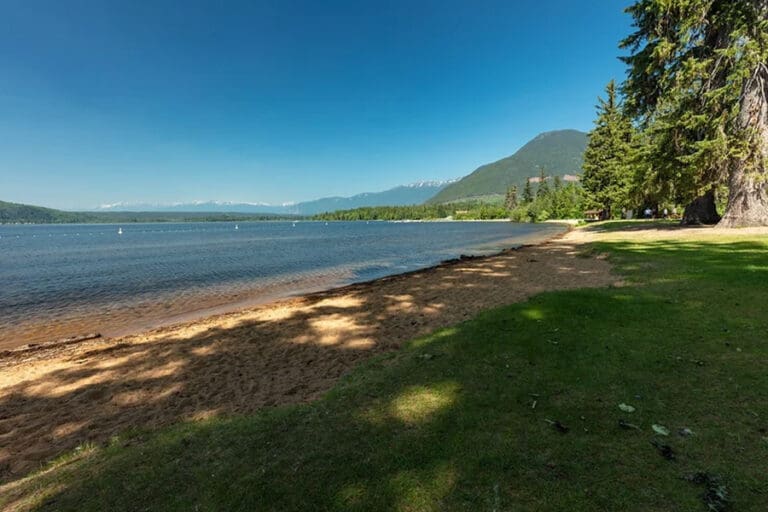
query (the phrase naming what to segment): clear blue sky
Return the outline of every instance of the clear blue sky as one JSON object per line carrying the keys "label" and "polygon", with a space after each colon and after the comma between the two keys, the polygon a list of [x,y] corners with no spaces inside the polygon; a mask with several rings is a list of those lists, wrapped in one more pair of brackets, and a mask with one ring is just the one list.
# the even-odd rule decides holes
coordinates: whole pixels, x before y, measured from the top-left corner
{"label": "clear blue sky", "polygon": [[187,0],[69,1],[4,0],[0,6],[0,199],[71,209],[121,201],[168,202],[208,199],[276,203],[379,190],[420,180],[453,178],[467,174],[479,165],[509,155],[539,132],[562,128],[591,129],[597,97],[610,79],[624,77],[616,43],[630,31],[629,17],[621,12],[628,2],[612,0],[318,1],[223,2]]}

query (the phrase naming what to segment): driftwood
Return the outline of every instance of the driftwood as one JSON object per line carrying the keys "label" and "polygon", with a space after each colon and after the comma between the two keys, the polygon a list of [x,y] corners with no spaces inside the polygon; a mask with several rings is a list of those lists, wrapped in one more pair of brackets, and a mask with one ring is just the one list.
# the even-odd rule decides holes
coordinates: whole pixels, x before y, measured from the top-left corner
{"label": "driftwood", "polygon": [[90,333],[88,334],[65,338],[46,342],[32,343],[16,348],[4,351],[0,351],[0,357],[5,357],[39,351],[78,343],[89,340],[98,339],[103,336],[99,333]]}

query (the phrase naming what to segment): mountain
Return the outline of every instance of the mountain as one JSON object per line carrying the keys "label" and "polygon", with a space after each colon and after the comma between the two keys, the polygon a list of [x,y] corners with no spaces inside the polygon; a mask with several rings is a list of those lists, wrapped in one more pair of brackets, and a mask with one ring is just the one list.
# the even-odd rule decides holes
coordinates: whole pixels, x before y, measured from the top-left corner
{"label": "mountain", "polygon": [[509,186],[516,184],[521,191],[527,177],[539,177],[540,167],[545,169],[547,175],[555,175],[576,174],[580,172],[587,141],[587,134],[576,130],[563,130],[542,133],[527,143],[513,155],[489,164],[483,165],[467,176],[443,189],[428,201],[433,203],[448,202],[497,194],[503,195]]}
{"label": "mountain", "polygon": [[274,205],[263,203],[241,203],[212,201],[188,203],[179,203],[170,205],[138,203],[119,203],[101,206],[98,211],[169,212],[214,212],[309,215],[337,210],[371,206],[407,206],[423,203],[454,181],[423,181],[386,190],[382,192],[363,193],[349,197],[329,197],[305,202]]}
{"label": "mountain", "polygon": [[364,193],[348,197],[330,197],[296,204],[289,208],[290,212],[305,215],[312,215],[320,213],[364,207],[385,206],[406,206],[422,204],[439,192],[454,181],[444,181],[440,182],[430,181],[401,186],[377,193]]}
{"label": "mountain", "polygon": [[0,201],[0,224],[9,223],[75,223],[92,221],[94,215],[72,212],[66,212],[58,210],[29,205]]}
{"label": "mountain", "polygon": [[213,201],[197,201],[190,203],[158,204],[154,203],[118,203],[101,205],[96,211],[101,212],[166,212],[208,213],[212,212],[221,213],[275,214],[287,214],[287,205],[272,205],[265,203],[244,203]]}
{"label": "mountain", "polygon": [[116,211],[94,212],[71,212],[23,204],[13,203],[0,201],[0,224],[51,224],[74,223],[124,223],[147,222],[190,222],[268,220],[291,219],[297,217],[286,214],[281,214],[218,212],[152,212]]}

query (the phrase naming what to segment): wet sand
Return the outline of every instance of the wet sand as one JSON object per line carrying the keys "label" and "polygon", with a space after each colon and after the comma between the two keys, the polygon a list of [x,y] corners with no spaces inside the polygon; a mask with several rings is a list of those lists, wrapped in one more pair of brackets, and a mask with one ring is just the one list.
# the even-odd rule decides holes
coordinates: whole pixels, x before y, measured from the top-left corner
{"label": "wet sand", "polygon": [[351,276],[341,276],[337,273],[330,276],[288,280],[278,283],[258,284],[250,288],[241,286],[238,290],[205,289],[181,298],[175,296],[161,297],[154,296],[136,302],[84,305],[75,310],[69,309],[57,315],[45,318],[27,318],[12,325],[3,326],[0,338],[0,352],[19,348],[31,343],[45,344],[90,333],[97,333],[110,338],[122,337],[160,328],[199,320],[209,317],[256,307],[276,301],[342,286],[350,280]]}
{"label": "wet sand", "polygon": [[576,231],[544,244],[512,250],[493,256],[457,261],[418,271],[295,298],[124,337],[97,339],[32,351],[7,352],[0,356],[0,481],[15,480],[46,461],[85,442],[102,442],[131,427],[151,428],[218,415],[246,414],[271,406],[312,401],[330,389],[339,378],[371,356],[396,350],[409,340],[464,321],[486,309],[518,302],[543,291],[612,285],[618,281],[603,258],[577,256],[582,244],[589,241],[591,235]]}

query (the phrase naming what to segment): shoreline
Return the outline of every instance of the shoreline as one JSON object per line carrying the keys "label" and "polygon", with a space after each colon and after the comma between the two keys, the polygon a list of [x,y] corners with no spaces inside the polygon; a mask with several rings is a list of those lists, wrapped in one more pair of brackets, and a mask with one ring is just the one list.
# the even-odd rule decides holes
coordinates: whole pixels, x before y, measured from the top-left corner
{"label": "shoreline", "polygon": [[[92,323],[72,321],[73,329],[45,338],[41,336],[36,339],[0,340],[0,358],[19,352],[45,350],[56,347],[58,341],[70,343],[69,339],[81,337],[87,334],[98,334],[102,340],[110,340],[139,335],[201,321],[214,317],[238,313],[295,299],[310,298],[318,294],[324,294],[338,290],[340,292],[357,285],[374,286],[379,281],[426,271],[455,263],[462,258],[478,259],[497,256],[506,252],[524,247],[541,245],[564,236],[574,227],[566,222],[551,222],[562,225],[563,231],[552,235],[546,236],[532,243],[517,243],[489,253],[482,253],[482,248],[475,249],[482,254],[471,253],[467,255],[461,254],[459,258],[440,261],[424,267],[407,270],[368,279],[357,280],[327,275],[315,279],[319,284],[311,284],[307,281],[286,279],[284,283],[256,287],[239,292],[239,296],[234,296],[229,300],[216,302],[214,295],[201,293],[200,299],[207,304],[172,312],[168,315],[127,318],[115,327],[100,327]],[[500,222],[497,220],[460,220],[446,222]],[[155,304],[153,313],[157,311],[161,301]],[[384,222],[402,222],[400,221],[380,221]]]}
{"label": "shoreline", "polygon": [[[415,219],[405,219],[391,220],[387,219],[355,220],[326,220],[307,218],[296,218],[262,219],[228,219],[202,220],[193,219],[165,220],[138,220],[94,222],[77,222],[47,223],[25,222],[0,222],[0,226],[77,226],[110,225],[118,226],[123,225],[158,224],[184,224],[209,223],[213,224],[230,223],[307,223],[311,222],[320,223],[330,223],[353,222],[359,223],[368,222],[390,222],[394,223],[405,222],[509,222],[517,224],[529,224],[525,223],[514,222],[508,218],[492,219],[465,219],[443,218]],[[564,223],[568,220],[549,220],[544,222]]]}
{"label": "shoreline", "polygon": [[610,286],[617,281],[605,259],[579,257],[581,242],[564,232],[543,243],[505,250],[495,255],[449,261],[436,266],[269,303],[261,307],[218,315],[120,338],[93,340],[0,357],[0,403],[6,413],[4,422],[9,436],[0,450],[0,481],[16,477],[57,455],[87,442],[100,443],[127,429],[160,427],[184,421],[197,421],[214,416],[248,414],[267,407],[308,402],[321,396],[349,371],[374,356],[398,351],[402,344],[469,319],[485,310],[519,302],[544,291]]}

